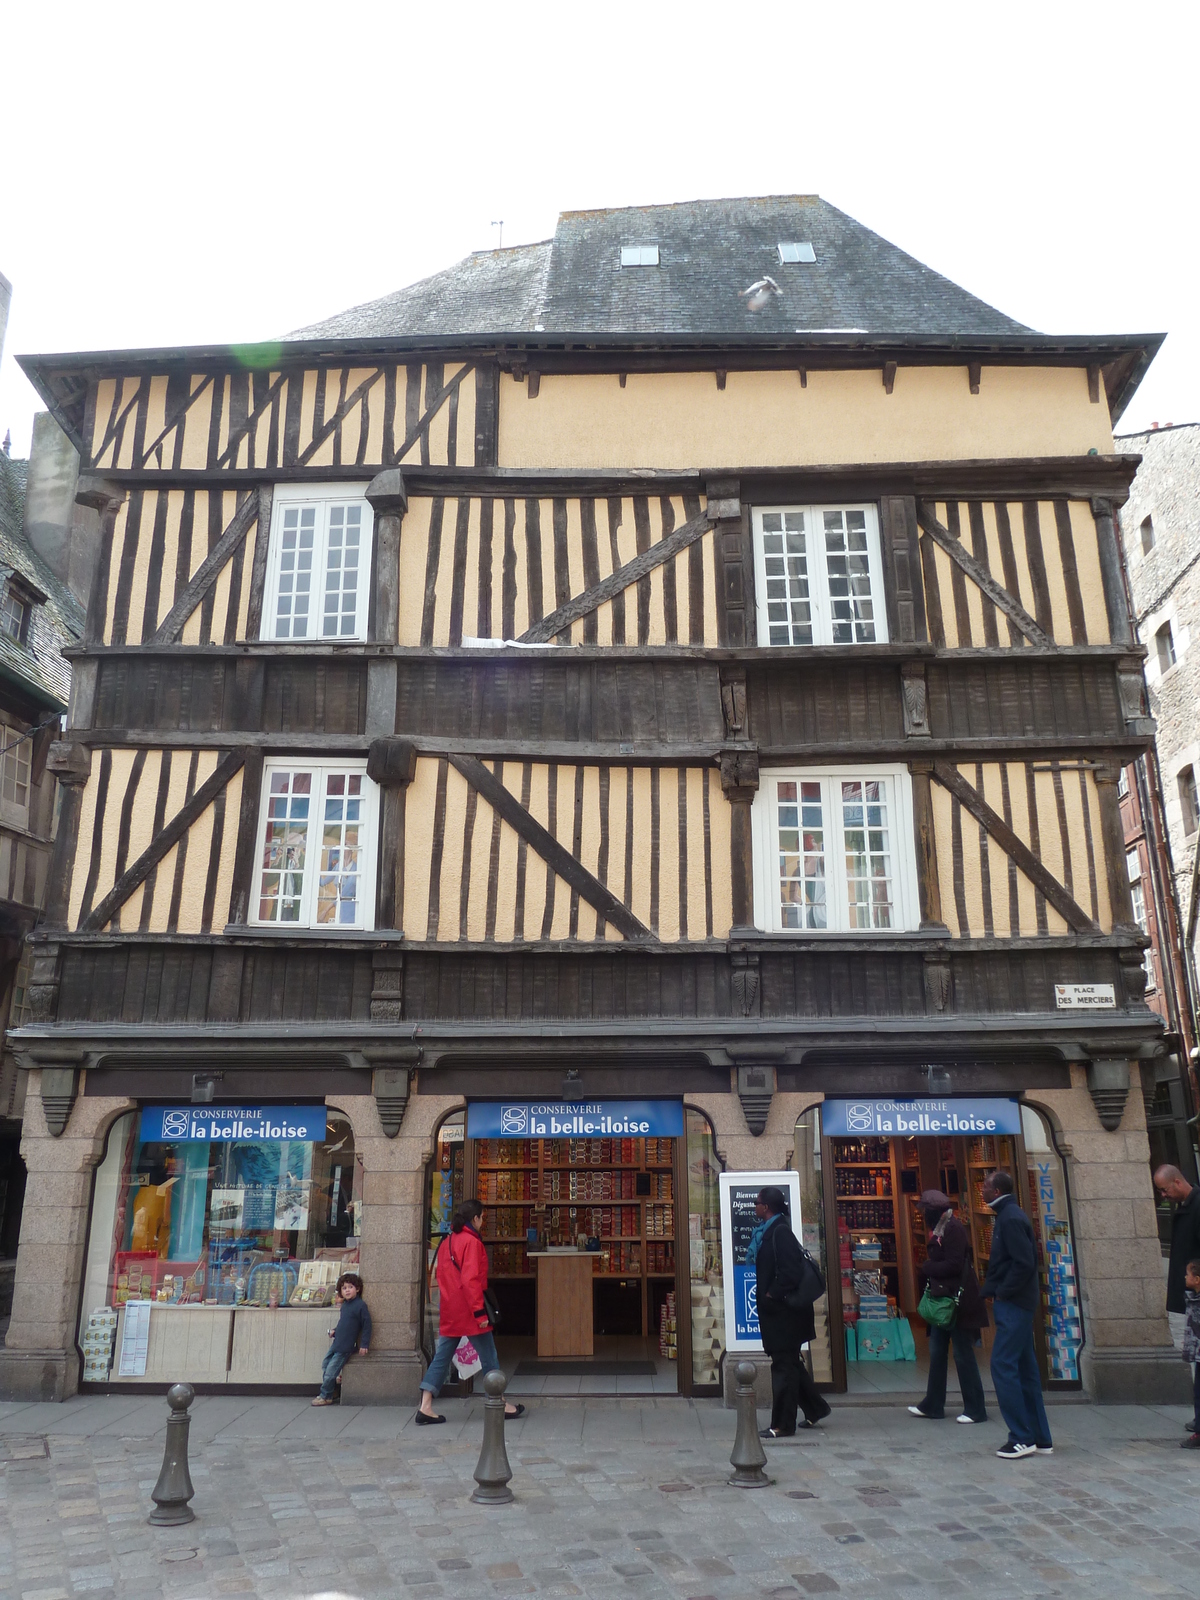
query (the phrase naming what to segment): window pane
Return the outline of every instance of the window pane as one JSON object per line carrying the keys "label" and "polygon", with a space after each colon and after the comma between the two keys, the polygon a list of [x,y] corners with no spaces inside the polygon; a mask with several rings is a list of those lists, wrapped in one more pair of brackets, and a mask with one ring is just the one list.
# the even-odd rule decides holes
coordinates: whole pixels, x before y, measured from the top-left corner
{"label": "window pane", "polygon": [[279,547],[279,574],[275,634],[277,638],[304,637],[308,634],[316,521],[316,507],[285,507],[283,513]]}
{"label": "window pane", "polygon": [[894,926],[892,867],[890,849],[890,826],[886,785],[882,780],[848,781],[841,782],[842,823],[847,883],[847,926],[851,929],[886,929]]}
{"label": "window pane", "polygon": [[821,787],[820,782],[782,783],[777,784],[781,926],[786,929],[822,929],[826,927],[825,865],[825,844]]}
{"label": "window pane", "polygon": [[261,869],[259,917],[261,921],[299,923],[301,916],[301,904],[306,866],[312,773],[276,773],[271,776]]}
{"label": "window pane", "polygon": [[356,631],[359,566],[361,548],[363,507],[360,503],[342,504],[329,507],[329,528],[322,629],[324,637],[353,636]]}
{"label": "window pane", "polygon": [[805,518],[803,512],[763,513],[762,536],[769,644],[776,645],[804,645],[813,643],[813,630]]}
{"label": "window pane", "polygon": [[332,773],[326,778],[317,897],[316,921],[320,925],[355,925],[358,920],[362,863],[360,852],[363,845],[364,800],[361,794],[361,774]]}
{"label": "window pane", "polygon": [[31,776],[30,770],[31,748],[32,740],[21,737],[21,730],[0,723],[0,748],[5,749],[0,765],[0,796],[6,804],[21,808],[28,807]]}
{"label": "window pane", "polygon": [[875,642],[876,638],[865,512],[857,510],[823,512],[827,578],[830,600],[831,643]]}

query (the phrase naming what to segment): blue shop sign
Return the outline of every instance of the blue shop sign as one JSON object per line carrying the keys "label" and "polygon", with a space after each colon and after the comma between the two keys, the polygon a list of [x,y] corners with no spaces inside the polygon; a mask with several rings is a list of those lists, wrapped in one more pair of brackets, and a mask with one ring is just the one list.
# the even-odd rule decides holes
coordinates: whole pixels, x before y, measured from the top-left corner
{"label": "blue shop sign", "polygon": [[481,1102],[467,1105],[467,1136],[473,1139],[634,1136],[681,1137],[684,1131],[682,1103],[677,1101],[637,1100],[619,1100],[595,1102],[573,1101],[545,1102]]}
{"label": "blue shop sign", "polygon": [[1011,1098],[930,1098],[926,1099],[826,1099],[820,1108],[823,1134],[833,1137],[876,1137],[1012,1135],[1021,1133],[1020,1102]]}
{"label": "blue shop sign", "polygon": [[141,1111],[141,1138],[143,1142],[207,1142],[324,1142],[327,1135],[327,1111],[325,1105],[303,1105],[248,1107],[191,1105],[187,1106],[148,1106]]}

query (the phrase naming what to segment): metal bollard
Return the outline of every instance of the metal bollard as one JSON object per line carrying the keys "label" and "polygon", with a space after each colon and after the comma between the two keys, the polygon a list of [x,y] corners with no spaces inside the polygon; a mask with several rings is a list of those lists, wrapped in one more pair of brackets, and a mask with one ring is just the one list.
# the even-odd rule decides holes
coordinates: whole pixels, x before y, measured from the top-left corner
{"label": "metal bollard", "polygon": [[730,1461],[735,1470],[728,1481],[733,1486],[749,1488],[766,1487],[772,1482],[763,1469],[767,1459],[758,1428],[755,1388],[756,1369],[752,1363],[742,1362],[737,1365],[735,1397],[737,1420],[735,1439]]}
{"label": "metal bollard", "polygon": [[489,1505],[507,1504],[515,1499],[508,1485],[512,1475],[504,1439],[506,1375],[500,1370],[492,1370],[483,1377],[483,1385],[486,1395],[484,1403],[484,1433],[479,1459],[473,1475],[478,1486],[469,1499],[474,1503]]}
{"label": "metal bollard", "polygon": [[195,1519],[195,1514],[188,1503],[195,1494],[188,1468],[188,1440],[190,1425],[189,1407],[195,1397],[194,1387],[185,1383],[171,1385],[166,1397],[172,1412],[167,1423],[163,1465],[152,1493],[155,1509],[148,1518],[150,1524],[158,1526],[176,1526],[185,1524]]}

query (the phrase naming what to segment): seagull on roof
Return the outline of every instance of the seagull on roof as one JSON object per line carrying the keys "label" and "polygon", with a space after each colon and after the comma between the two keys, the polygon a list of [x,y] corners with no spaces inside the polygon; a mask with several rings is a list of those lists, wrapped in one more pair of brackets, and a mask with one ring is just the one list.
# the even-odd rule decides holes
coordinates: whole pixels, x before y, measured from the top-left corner
{"label": "seagull on roof", "polygon": [[772,296],[779,296],[783,293],[777,282],[771,276],[765,276],[740,292],[739,297],[746,299],[748,309],[753,312],[763,309],[770,303]]}

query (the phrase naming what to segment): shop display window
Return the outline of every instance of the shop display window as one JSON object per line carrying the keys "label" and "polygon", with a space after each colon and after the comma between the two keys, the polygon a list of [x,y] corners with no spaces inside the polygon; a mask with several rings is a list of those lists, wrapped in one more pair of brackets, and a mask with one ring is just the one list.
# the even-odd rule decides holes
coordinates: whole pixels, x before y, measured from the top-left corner
{"label": "shop display window", "polygon": [[438,1129],[436,1155],[430,1176],[431,1187],[426,1244],[426,1268],[427,1278],[423,1326],[425,1350],[431,1357],[438,1338],[439,1293],[434,1263],[437,1251],[443,1239],[450,1231],[453,1212],[464,1198],[465,1154],[465,1112],[459,1111],[447,1118]]}
{"label": "shop display window", "polygon": [[96,1179],[83,1302],[84,1317],[105,1308],[118,1310],[132,1301],[148,1301],[161,1308],[264,1306],[282,1308],[330,1305],[339,1274],[358,1261],[361,1181],[350,1124],[336,1112],[327,1113],[324,1139],[143,1140],[141,1112],[128,1112],[114,1124]]}
{"label": "shop display window", "polygon": [[1079,1354],[1084,1341],[1076,1267],[1063,1161],[1052,1145],[1043,1117],[1030,1106],[1021,1106],[1022,1126],[1026,1157],[1028,1192],[1026,1201],[1037,1239],[1042,1318],[1045,1335],[1047,1373],[1050,1383],[1077,1383],[1079,1379]]}
{"label": "shop display window", "polygon": [[703,1113],[689,1109],[685,1111],[686,1122],[692,1352],[692,1380],[694,1385],[714,1385],[719,1383],[721,1358],[725,1348],[725,1330],[718,1176],[722,1166],[715,1150],[712,1127]]}

